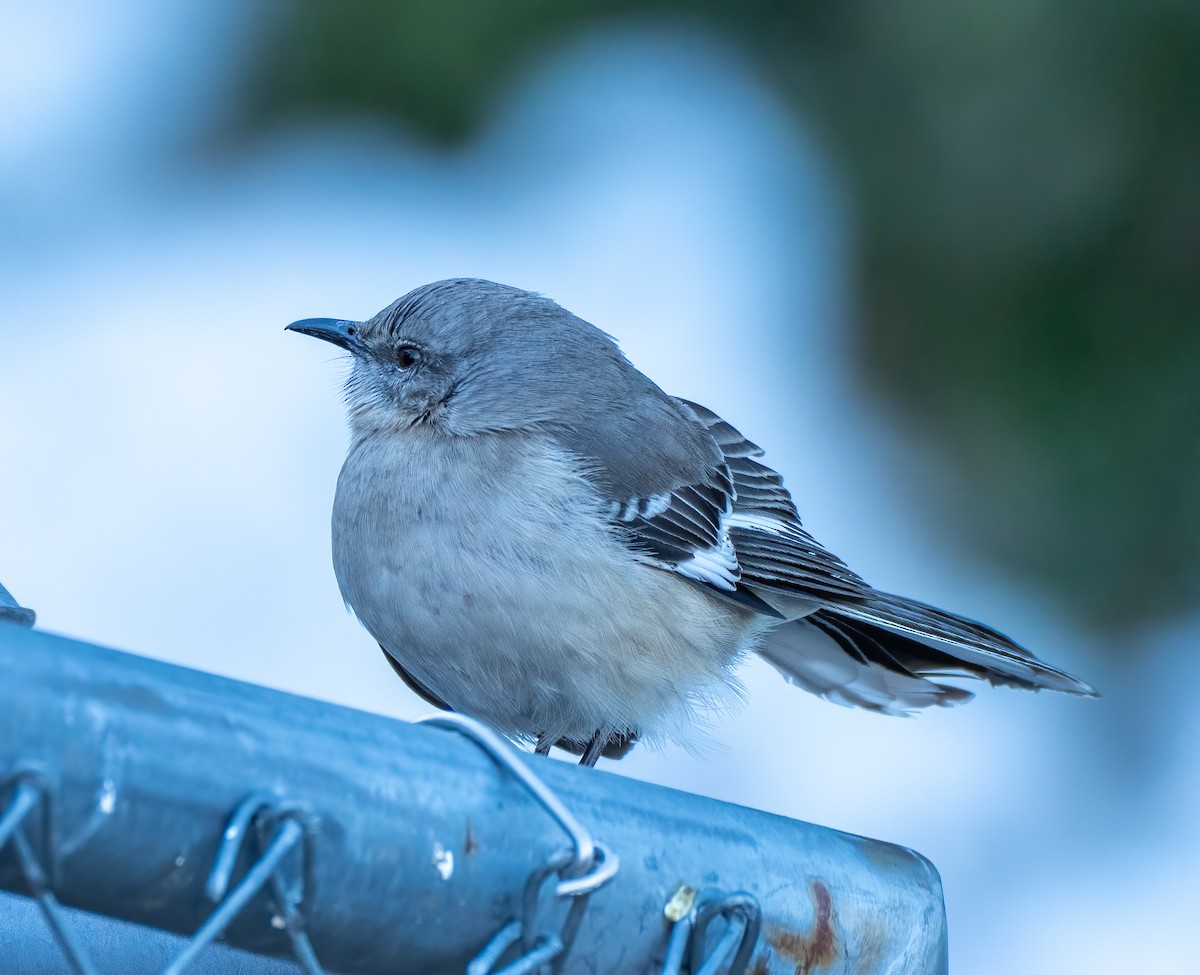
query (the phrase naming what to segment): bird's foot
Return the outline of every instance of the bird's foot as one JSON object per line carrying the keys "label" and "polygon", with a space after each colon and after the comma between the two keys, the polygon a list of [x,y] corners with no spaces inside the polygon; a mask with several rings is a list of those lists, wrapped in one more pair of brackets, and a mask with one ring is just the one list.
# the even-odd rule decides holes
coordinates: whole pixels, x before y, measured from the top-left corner
{"label": "bird's foot", "polygon": [[594,767],[604,752],[608,742],[608,735],[602,735],[601,731],[597,730],[588,743],[579,762],[581,766]]}

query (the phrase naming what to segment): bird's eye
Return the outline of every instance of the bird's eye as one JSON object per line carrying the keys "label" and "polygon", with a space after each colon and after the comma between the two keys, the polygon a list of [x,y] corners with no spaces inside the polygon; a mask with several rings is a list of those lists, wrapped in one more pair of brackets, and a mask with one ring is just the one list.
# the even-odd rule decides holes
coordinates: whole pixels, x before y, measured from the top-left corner
{"label": "bird's eye", "polygon": [[396,349],[396,360],[401,369],[408,369],[415,365],[420,359],[420,350],[414,346],[406,345],[402,345]]}

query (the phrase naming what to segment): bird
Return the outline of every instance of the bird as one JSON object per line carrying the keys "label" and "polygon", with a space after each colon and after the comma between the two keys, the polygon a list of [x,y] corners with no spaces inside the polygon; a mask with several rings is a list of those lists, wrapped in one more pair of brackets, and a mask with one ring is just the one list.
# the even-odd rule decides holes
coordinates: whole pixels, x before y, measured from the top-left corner
{"label": "bird", "polygon": [[780,474],[763,463],[764,451],[715,413],[694,402],[667,394],[633,365],[610,335],[538,293],[476,278],[454,278],[418,287],[367,320],[303,319],[285,328],[337,345],[352,357],[344,390],[351,441],[336,487],[332,516],[333,564],[342,598],[407,685],[435,707],[466,713],[544,756],[556,744],[592,767],[600,757],[620,758],[639,740],[655,743],[699,741],[710,712],[735,705],[742,695],[736,670],[751,655],[765,659],[789,682],[833,703],[894,715],[965,702],[974,695],[942,678],[974,677],[995,685],[1095,696],[1093,688],[984,624],[872,587],[806,530]]}

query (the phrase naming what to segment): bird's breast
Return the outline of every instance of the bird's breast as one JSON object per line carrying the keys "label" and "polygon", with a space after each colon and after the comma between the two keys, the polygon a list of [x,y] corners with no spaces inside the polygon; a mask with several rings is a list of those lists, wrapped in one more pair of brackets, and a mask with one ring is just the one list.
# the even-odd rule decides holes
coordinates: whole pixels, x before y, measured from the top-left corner
{"label": "bird's breast", "polygon": [[604,501],[568,453],[531,437],[428,438],[417,434],[411,439],[363,440],[351,450],[339,480],[333,515],[334,563],[343,597],[370,633],[422,684],[455,709],[480,716],[506,731],[590,736],[597,727],[644,728],[653,718],[676,709],[701,685],[718,676],[742,643],[745,621],[694,585],[638,560],[606,518]]}
{"label": "bird's breast", "polygon": [[380,573],[411,579],[414,585],[440,565],[458,575],[475,564],[513,561],[512,568],[538,558],[545,539],[600,528],[599,503],[592,486],[576,471],[568,455],[537,439],[498,435],[466,438],[411,433],[363,440],[352,448],[339,478],[333,516],[334,553],[339,575],[360,565],[374,577]]}
{"label": "bird's breast", "polygon": [[[432,654],[457,641],[477,646],[489,636],[495,643],[518,634],[521,621],[545,619],[583,610],[568,593],[590,591],[598,559],[614,572],[634,563],[602,518],[599,498],[566,454],[535,438],[508,436],[457,438],[418,434],[362,440],[352,448],[339,479],[332,524],[335,572],[344,598],[370,632],[391,650],[420,655],[425,647]],[[577,580],[574,589],[555,584]]]}

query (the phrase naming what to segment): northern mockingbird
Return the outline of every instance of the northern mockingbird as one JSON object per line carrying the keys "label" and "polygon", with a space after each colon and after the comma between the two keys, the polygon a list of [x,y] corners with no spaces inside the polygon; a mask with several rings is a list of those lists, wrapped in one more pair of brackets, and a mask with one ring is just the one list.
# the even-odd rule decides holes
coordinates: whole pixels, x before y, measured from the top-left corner
{"label": "northern mockingbird", "polygon": [[1095,695],[1093,689],[982,624],[873,588],[806,532],[780,476],[759,460],[763,452],[712,411],[664,392],[630,363],[608,335],[540,295],[483,280],[454,279],[419,287],[365,322],[309,318],[286,327],[347,349],[354,362],[345,390],[352,442],[338,481],[332,520],[334,568],[343,597],[409,686],[435,705],[474,716],[545,754],[555,742],[593,765],[602,754],[618,758],[637,738],[686,740],[697,710],[737,699],[736,665],[750,653],[761,655],[789,681],[832,702],[890,714],[966,701],[972,694],[931,678],[970,675],[997,685]]}

